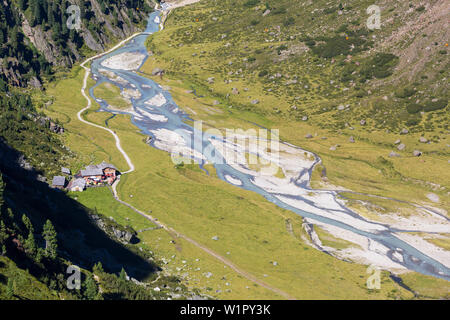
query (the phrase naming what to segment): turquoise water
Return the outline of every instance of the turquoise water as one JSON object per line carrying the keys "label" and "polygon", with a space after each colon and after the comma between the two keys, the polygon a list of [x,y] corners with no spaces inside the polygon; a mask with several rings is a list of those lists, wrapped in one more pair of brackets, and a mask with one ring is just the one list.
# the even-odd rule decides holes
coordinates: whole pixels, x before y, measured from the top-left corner
{"label": "turquoise water", "polygon": [[[190,116],[176,106],[169,92],[165,90],[156,82],[142,76],[138,72],[123,70],[109,69],[100,65],[103,61],[113,56],[127,52],[139,53],[149,57],[145,45],[148,34],[143,34],[134,38],[122,47],[93,61],[91,65],[92,75],[97,82],[89,91],[91,96],[100,104],[101,110],[115,114],[126,113],[109,109],[108,101],[98,100],[94,94],[94,88],[105,82],[111,83],[122,89],[131,89],[139,91],[140,97],[136,99],[131,99],[135,115],[132,116],[132,123],[153,139],[151,146],[155,147],[155,136],[152,131],[160,129],[175,131],[182,136],[186,144],[204,156],[206,160],[214,164],[218,177],[226,182],[225,176],[229,176],[240,181],[241,185],[237,187],[252,191],[262,195],[269,201],[280,207],[291,211],[303,217],[312,219],[348,230],[380,243],[390,249],[387,256],[395,262],[404,266],[409,269],[425,274],[450,280],[450,269],[407,244],[394,236],[393,232],[402,231],[393,229],[385,225],[385,231],[374,233],[363,231],[342,222],[298,209],[280,201],[275,193],[270,193],[260,188],[253,183],[253,176],[241,172],[228,165],[219,152],[215,152],[214,146],[210,143],[210,139],[221,139],[221,137],[208,135],[185,123]],[[159,16],[160,12],[155,12],[150,15],[146,33],[153,33],[159,31],[159,24],[155,19]],[[144,103],[149,99],[161,93],[167,101],[162,107],[152,106]],[[105,69],[126,80],[126,84],[102,75],[100,69]],[[338,210],[343,215],[347,215],[365,222],[367,221],[344,206]],[[157,121],[145,116],[144,112],[166,117],[166,122]],[[315,204],[300,196],[290,195],[290,198],[303,201],[311,205]],[[298,187],[309,190],[308,183],[296,183]],[[403,261],[394,260],[393,253],[401,254]],[[196,158],[201,167],[206,161]],[[315,162],[320,161],[317,155]],[[194,142],[192,137],[197,137]],[[334,192],[328,191],[335,196]]]}

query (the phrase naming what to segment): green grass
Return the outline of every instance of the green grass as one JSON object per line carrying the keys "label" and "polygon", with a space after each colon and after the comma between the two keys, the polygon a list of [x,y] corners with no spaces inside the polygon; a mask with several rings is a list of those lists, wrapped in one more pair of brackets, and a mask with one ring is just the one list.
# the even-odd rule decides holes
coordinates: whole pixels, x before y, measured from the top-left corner
{"label": "green grass", "polygon": [[108,82],[105,82],[98,86],[94,89],[94,93],[95,97],[107,101],[111,109],[127,109],[131,107],[131,102],[121,96],[121,90],[116,86]]}
{"label": "green grass", "polygon": [[[19,268],[14,262],[7,258],[0,256],[0,300],[58,300],[59,298],[56,291],[50,290],[47,286],[40,282],[27,271]],[[8,295],[8,281],[10,278],[13,283],[13,296]]]}
{"label": "green grass", "polygon": [[89,208],[96,208],[99,213],[102,214],[108,218],[113,218],[118,223],[124,226],[130,226],[137,231],[149,228],[154,228],[155,226],[152,222],[137,214],[131,209],[115,201],[111,201],[112,191],[107,187],[100,187],[98,188],[89,188],[82,192],[69,192],[68,194],[71,198],[75,199]]}
{"label": "green grass", "polygon": [[[117,116],[109,122],[110,127],[118,133],[124,148],[136,165],[136,171],[123,177],[118,187],[120,197],[146,213],[152,210],[152,216],[229,259],[239,267],[277,288],[297,298],[354,299],[410,298],[413,296],[384,275],[382,290],[369,292],[366,287],[366,266],[343,262],[311,248],[286,230],[286,219],[290,220],[296,230],[301,228],[302,218],[273,205],[259,195],[236,188],[216,178],[213,169],[210,176],[194,167],[175,168],[167,153],[150,148],[144,142],[145,138],[126,116]],[[247,70],[244,78],[235,77],[232,83],[224,85],[227,59],[222,58],[227,54],[233,61],[233,66],[240,66],[238,54],[224,51],[223,46],[227,39],[220,43],[211,38],[223,33],[239,32],[239,28],[222,23],[209,24],[202,35],[187,41],[182,35],[196,24],[187,17],[199,17],[199,21],[207,21],[216,8],[211,9],[212,2],[207,1],[173,13],[165,31],[152,36],[149,46],[156,54],[149,59],[142,70],[148,74],[156,65],[169,70],[161,84],[170,86],[172,95],[179,106],[189,112],[194,119],[205,121],[205,127],[228,128],[255,128],[251,121],[273,128],[279,128],[283,139],[317,153],[322,157],[330,182],[359,191],[388,195],[400,198],[426,201],[424,185],[400,178],[383,162],[377,162],[380,156],[386,157],[397,134],[375,135],[358,127],[353,131],[342,129],[342,134],[317,125],[313,122],[299,122],[285,112],[295,103],[301,105],[301,112],[327,100],[305,90],[300,101],[292,99],[297,93],[280,83],[276,86],[284,90],[267,93],[268,84],[256,79],[255,69]],[[141,245],[149,246],[158,258],[168,260],[167,271],[182,275],[186,273],[185,283],[221,299],[242,298],[258,299],[281,298],[269,291],[254,285],[196,247],[161,229],[140,233]],[[127,166],[114,147],[113,138],[108,133],[79,123],[74,116],[86,103],[75,89],[72,94],[67,88],[79,88],[82,75],[75,72],[74,78],[62,81],[48,91],[57,101],[48,112],[65,119],[68,128],[67,145],[81,157],[73,161],[99,160],[103,157],[122,168]],[[445,161],[445,155],[431,152],[443,145],[442,141],[434,145],[422,147],[430,148],[422,159],[407,157],[391,160],[402,178],[445,182],[448,175],[438,167]],[[140,223],[131,219],[134,213],[123,212],[108,201],[107,192],[96,190],[78,196],[80,201],[89,206],[101,206],[96,203],[97,196],[105,202],[102,206],[106,216],[116,216],[120,220],[130,213],[130,225]],[[312,66],[309,72],[299,76],[311,88],[319,88],[322,74],[333,74],[331,65],[313,75],[318,69]],[[85,117],[97,123],[104,123],[107,114],[89,112]],[[426,284],[431,295],[442,282],[437,280]],[[271,56],[255,53],[258,64],[270,60]],[[316,121],[341,122],[327,114]],[[193,88],[206,98],[197,98],[185,91]],[[264,43],[255,44],[252,40],[250,47],[269,50]],[[235,96],[225,97],[236,86],[241,93]],[[415,134],[401,139],[412,139],[407,148],[413,148],[413,140],[419,137]],[[204,58],[191,55],[202,50],[208,51]],[[318,133],[317,138],[306,140],[305,133]],[[335,144],[342,145],[336,152],[330,152],[329,147]],[[347,143],[350,134],[357,138],[357,144]],[[207,86],[206,79],[215,75],[215,83]],[[259,105],[248,105],[251,99],[261,100]],[[250,37],[240,34],[238,40],[242,43]],[[231,1],[224,1],[221,5],[231,8]],[[182,38],[185,45],[174,50]],[[413,273],[410,277],[422,279],[421,275]],[[221,102],[218,106],[211,106],[214,100]],[[210,272],[214,275],[206,279],[205,272]],[[328,140],[321,140],[320,136],[327,136]],[[426,165],[428,172],[420,172]],[[211,240],[217,234],[219,241]],[[305,62],[300,58],[296,63]]]}

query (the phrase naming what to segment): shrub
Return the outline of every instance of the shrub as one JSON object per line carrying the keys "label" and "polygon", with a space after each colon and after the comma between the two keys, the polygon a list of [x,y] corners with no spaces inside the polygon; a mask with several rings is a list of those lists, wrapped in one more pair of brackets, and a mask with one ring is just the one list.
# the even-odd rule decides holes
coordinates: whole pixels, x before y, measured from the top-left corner
{"label": "shrub", "polygon": [[411,119],[406,121],[406,125],[409,126],[409,127],[418,125],[420,122],[420,120],[418,119]]}
{"label": "shrub", "polygon": [[424,111],[427,112],[439,110],[446,108],[446,107],[448,103],[448,99],[439,99],[436,101],[428,101],[424,106]]}
{"label": "shrub", "polygon": [[246,7],[250,8],[256,6],[259,2],[259,0],[249,0],[245,2],[244,5]]}
{"label": "shrub", "polygon": [[398,57],[392,54],[388,53],[377,53],[373,58],[366,62],[361,71],[361,75],[367,79],[376,78],[385,78],[393,74],[393,69],[398,63]]}
{"label": "shrub", "polygon": [[286,8],[282,7],[274,9],[273,14],[285,14],[287,12]]}
{"label": "shrub", "polygon": [[259,77],[263,77],[267,75],[268,75],[268,71],[267,70],[263,70],[261,71],[260,71],[258,75]]}
{"label": "shrub", "polygon": [[413,114],[417,113],[423,110],[423,106],[420,105],[415,103],[411,103],[406,106],[408,113]]}
{"label": "shrub", "polygon": [[285,27],[295,24],[295,19],[292,17],[290,17],[283,22],[284,26],[287,26]]}
{"label": "shrub", "polygon": [[281,53],[281,52],[286,50],[289,48],[285,45],[280,45],[282,46],[277,47],[277,49],[276,49],[279,56]]}
{"label": "shrub", "polygon": [[[348,40],[342,36],[335,36],[331,38],[318,38],[315,40],[325,41],[322,44],[318,45],[313,48],[313,52],[320,57],[325,58],[331,58],[340,55],[346,55],[351,54],[353,55],[357,53],[368,49],[373,43],[366,39],[367,32],[362,29],[354,32],[348,32]],[[354,47],[352,50],[352,44]]]}
{"label": "shrub", "polygon": [[424,7],[423,5],[415,9],[417,12],[421,12],[425,11],[425,5]]}
{"label": "shrub", "polygon": [[413,88],[407,87],[399,89],[395,92],[395,96],[399,98],[405,98],[413,96],[416,92]]}

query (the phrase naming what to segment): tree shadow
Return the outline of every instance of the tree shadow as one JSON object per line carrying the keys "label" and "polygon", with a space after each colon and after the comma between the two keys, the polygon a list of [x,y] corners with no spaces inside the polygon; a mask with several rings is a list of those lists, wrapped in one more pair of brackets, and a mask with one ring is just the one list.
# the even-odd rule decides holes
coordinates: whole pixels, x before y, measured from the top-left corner
{"label": "tree shadow", "polygon": [[[122,244],[113,240],[102,230],[98,227],[90,216],[91,210],[69,197],[62,191],[50,188],[47,183],[38,180],[40,173],[34,170],[27,170],[21,167],[18,161],[21,154],[8,146],[0,140],[0,167],[5,183],[5,199],[9,207],[20,214],[25,213],[32,220],[36,233],[42,232],[42,227],[47,219],[51,220],[58,234],[58,254],[79,267],[90,269],[96,262],[101,262],[105,271],[118,273],[123,267],[131,277],[142,280],[160,268],[145,259]],[[23,258],[22,254],[18,253],[16,259]],[[15,261],[19,265],[20,261]]]}

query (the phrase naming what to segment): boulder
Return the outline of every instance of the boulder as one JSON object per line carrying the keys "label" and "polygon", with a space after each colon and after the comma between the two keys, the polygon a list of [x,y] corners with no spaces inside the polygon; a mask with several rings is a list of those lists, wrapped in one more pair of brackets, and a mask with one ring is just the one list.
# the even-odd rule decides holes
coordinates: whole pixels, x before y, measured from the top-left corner
{"label": "boulder", "polygon": [[422,152],[418,150],[414,150],[413,152],[413,156],[418,157],[420,157],[422,154]]}
{"label": "boulder", "polygon": [[308,139],[314,138],[313,137],[313,135],[312,134],[308,134],[304,137]]}
{"label": "boulder", "polygon": [[360,123],[361,127],[362,126],[366,125],[366,120],[361,120]]}
{"label": "boulder", "polygon": [[405,128],[401,130],[400,134],[404,135],[409,133],[409,130]]}
{"label": "boulder", "polygon": [[405,150],[406,146],[405,144],[401,143],[402,144],[398,145],[397,149],[401,151]]}
{"label": "boulder", "polygon": [[393,151],[392,150],[389,154],[389,157],[398,157],[401,155],[397,153]]}
{"label": "boulder", "polygon": [[154,70],[153,68],[152,75],[153,76],[155,76],[164,74],[165,71],[164,70],[159,68],[155,68]]}
{"label": "boulder", "polygon": [[396,145],[401,143],[401,141],[402,140],[398,139],[393,143]]}
{"label": "boulder", "polygon": [[252,103],[254,105],[259,104],[259,100],[257,99],[255,99],[251,101],[251,105]]}
{"label": "boulder", "polygon": [[433,202],[438,203],[440,200],[439,196],[433,193],[430,193],[425,196],[429,199],[429,200]]}
{"label": "boulder", "polygon": [[421,136],[419,139],[419,142],[423,143],[427,143],[428,141],[426,138]]}
{"label": "boulder", "polygon": [[351,143],[355,143],[355,140],[353,136],[352,135],[349,139],[350,144]]}

